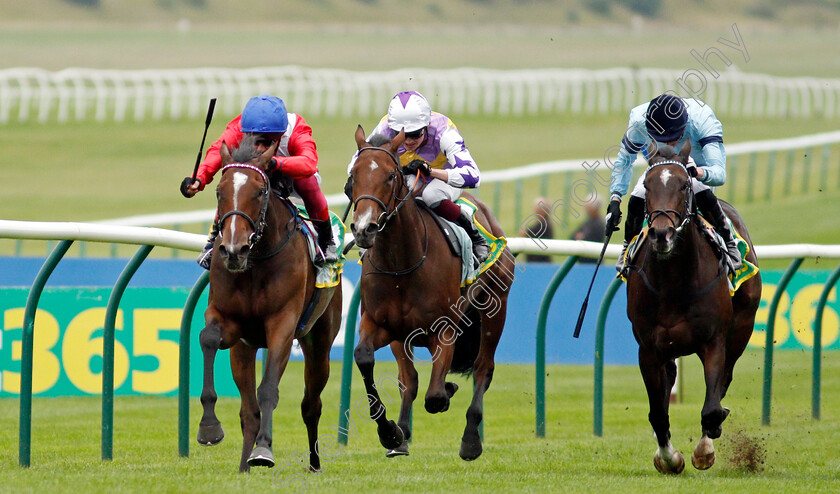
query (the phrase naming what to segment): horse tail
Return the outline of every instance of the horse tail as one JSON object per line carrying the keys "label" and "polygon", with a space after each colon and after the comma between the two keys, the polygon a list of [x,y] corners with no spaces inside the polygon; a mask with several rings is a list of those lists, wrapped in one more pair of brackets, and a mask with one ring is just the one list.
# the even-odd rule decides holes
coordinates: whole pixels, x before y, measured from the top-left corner
{"label": "horse tail", "polygon": [[456,338],[453,357],[450,367],[450,372],[457,373],[467,376],[472,375],[474,363],[478,355],[480,343],[481,329],[481,315],[475,307],[470,306],[459,322],[459,336]]}

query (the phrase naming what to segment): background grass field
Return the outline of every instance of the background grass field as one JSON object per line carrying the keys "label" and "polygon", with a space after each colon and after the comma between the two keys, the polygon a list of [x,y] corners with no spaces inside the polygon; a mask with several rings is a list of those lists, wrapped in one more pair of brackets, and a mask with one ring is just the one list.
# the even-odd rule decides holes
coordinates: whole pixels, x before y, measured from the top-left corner
{"label": "background grass field", "polygon": [[[457,457],[469,396],[470,382],[458,379],[461,388],[447,413],[433,416],[423,411],[422,398],[428,383],[428,372],[420,374],[420,395],[415,403],[414,436],[409,457],[386,459],[376,437],[374,425],[352,411],[359,434],[320,477],[308,476],[308,492],[388,491],[417,492],[654,492],[673,489],[679,492],[833,492],[840,478],[840,460],[834,450],[840,438],[840,363],[832,356],[824,358],[822,421],[810,419],[810,354],[805,352],[776,352],[771,427],[760,426],[763,354],[749,351],[736,366],[735,379],[724,404],[733,410],[716,445],[718,463],[705,473],[688,466],[680,478],[666,477],[656,472],[651,461],[656,446],[647,421],[648,403],[637,367],[607,367],[605,378],[604,437],[592,435],[592,368],[588,366],[550,366],[547,370],[547,438],[534,437],[534,370],[528,365],[499,365],[485,401],[485,452],[477,461],[468,464]],[[0,400],[0,492],[41,492],[45,490],[99,492],[234,490],[276,491],[272,480],[275,470],[255,469],[248,475],[236,474],[241,446],[237,399],[221,399],[217,408],[227,436],[218,447],[200,447],[194,441],[200,414],[198,399],[191,400],[191,455],[188,460],[177,457],[177,404],[175,398],[116,397],[114,461],[103,464],[99,459],[100,399],[94,397],[34,400],[32,467],[22,471],[17,464],[17,400]],[[280,385],[280,403],[274,417],[274,452],[279,463],[306,449],[306,435],[298,409],[302,393],[302,365],[291,363]],[[672,441],[687,459],[700,436],[699,420],[704,390],[700,362],[692,357],[684,361],[684,401],[671,405]],[[325,393],[320,435],[333,437],[337,419],[340,367],[335,363]],[[750,473],[736,460],[739,435],[751,438],[767,456],[761,471]],[[304,470],[290,465],[273,477],[280,481]],[[363,388],[356,374],[351,403],[363,396]],[[395,365],[379,363],[374,374],[396,373]],[[388,417],[396,417],[397,407],[391,404]],[[295,492],[296,484],[278,492]],[[396,397],[396,389],[385,388]]]}

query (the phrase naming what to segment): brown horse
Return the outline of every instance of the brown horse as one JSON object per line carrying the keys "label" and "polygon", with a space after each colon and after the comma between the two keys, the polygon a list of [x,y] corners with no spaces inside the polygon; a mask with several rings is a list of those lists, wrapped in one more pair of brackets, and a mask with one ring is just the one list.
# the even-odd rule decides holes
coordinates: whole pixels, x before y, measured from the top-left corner
{"label": "brown horse", "polygon": [[[204,357],[204,382],[201,399],[204,410],[196,440],[203,445],[218,444],[224,437],[221,425],[215,414],[216,393],[214,389],[213,366],[216,350],[229,348],[232,373],[241,397],[240,417],[243,439],[240,472],[248,471],[250,466],[274,466],[271,428],[272,414],[278,403],[278,384],[287,364],[294,339],[298,339],[305,358],[305,389],[301,410],[308,434],[311,470],[320,470],[320,463],[316,443],[322,405],[320,395],[329,377],[329,352],[341,322],[341,290],[335,288],[315,289],[315,273],[293,206],[273,193],[265,171],[267,162],[274,154],[277,143],[260,155],[254,149],[254,140],[246,136],[232,157],[224,144],[221,151],[224,168],[217,188],[219,235],[215,243],[210,274],[209,304],[205,314],[206,325],[199,335]],[[258,348],[268,348],[264,374],[259,389],[255,388],[255,356]]]}
{"label": "brown horse", "polygon": [[[352,199],[355,206],[352,229],[357,245],[367,250],[363,257],[361,288],[362,307],[359,344],[353,353],[369,397],[371,417],[377,421],[379,440],[391,456],[408,453],[406,441],[411,435],[409,421],[412,404],[417,395],[418,377],[415,366],[414,346],[427,347],[432,355],[432,370],[424,408],[430,413],[445,412],[458,386],[444,380],[449,371],[473,374],[475,386],[460,449],[460,457],[469,461],[481,455],[482,446],[478,428],[483,416],[483,397],[491,382],[494,369],[494,354],[504,326],[508,293],[514,277],[514,260],[506,248],[500,259],[467,289],[461,289],[461,259],[452,254],[442,233],[427,210],[417,205],[401,171],[396,153],[406,136],[401,131],[392,141],[376,146],[366,142],[361,125],[354,134],[360,152],[351,171]],[[402,402],[398,425],[388,420],[374,377],[374,350],[390,344],[399,366],[399,380]],[[484,204],[470,197],[478,207],[476,217],[497,238],[505,233]]]}
{"label": "brown horse", "polygon": [[[721,425],[730,411],[720,405],[733,378],[733,367],[749,341],[761,295],[761,279],[757,275],[743,283],[734,295],[730,297],[725,263],[717,258],[710,242],[702,235],[693,207],[692,181],[686,169],[691,145],[686,144],[678,155],[669,147],[664,147],[652,158],[645,179],[648,233],[634,266],[630,267],[627,281],[628,313],[639,348],[639,364],[649,399],[649,420],[655,432],[659,446],[654,456],[654,466],[662,473],[679,474],[685,465],[682,454],[671,446],[668,411],[670,395],[676,377],[675,357],[697,353],[704,367],[706,393],[701,415],[702,437],[692,454],[692,464],[700,470],[710,468],[716,459],[712,440],[721,436]],[[746,259],[757,266],[755,253],[744,222],[732,206],[721,201],[722,207],[751,249]]]}

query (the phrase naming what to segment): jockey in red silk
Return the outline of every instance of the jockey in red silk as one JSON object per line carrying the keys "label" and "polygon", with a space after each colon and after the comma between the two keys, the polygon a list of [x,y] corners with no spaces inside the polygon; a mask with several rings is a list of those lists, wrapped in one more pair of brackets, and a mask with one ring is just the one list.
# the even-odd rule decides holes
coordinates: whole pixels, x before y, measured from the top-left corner
{"label": "jockey in red silk", "polygon": [[[292,178],[295,190],[302,200],[317,232],[318,243],[324,256],[319,255],[315,262],[322,263],[335,262],[338,257],[332,234],[327,201],[319,186],[320,178],[317,174],[318,157],[315,142],[312,137],[312,130],[303,117],[294,113],[288,113],[282,100],[274,96],[262,95],[250,99],[240,115],[229,122],[221,137],[210,146],[193,182],[187,187],[182,187],[182,193],[187,197],[191,197],[210,183],[222,165],[220,150],[223,142],[232,149],[237,147],[246,133],[257,134],[257,151],[263,151],[279,140],[276,153],[268,173],[278,172]],[[198,260],[199,264],[209,270],[212,247],[218,233],[215,226],[208,239],[208,243]],[[184,184],[192,180],[188,176]]]}
{"label": "jockey in red silk", "polygon": [[[727,222],[723,211],[711,187],[724,185],[726,177],[726,157],[723,142],[722,125],[708,105],[692,99],[685,99],[666,93],[631,110],[628,128],[622,141],[618,156],[613,165],[610,191],[611,197],[606,218],[606,235],[618,230],[621,217],[620,205],[622,197],[628,190],[632,173],[632,165],[638,152],[643,151],[647,157],[654,153],[657,145],[667,144],[679,151],[686,141],[692,145],[688,167],[697,206],[725,241],[727,249],[726,260],[733,273],[741,267],[742,261],[736,245],[736,239]],[[625,225],[624,249],[617,263],[617,270],[624,271],[624,254],[630,241],[641,232],[645,213],[644,173],[632,190],[628,205],[628,215]]]}
{"label": "jockey in red silk", "polygon": [[[473,222],[469,211],[463,210],[454,202],[465,188],[478,188],[480,181],[479,170],[455,125],[446,115],[431,111],[430,105],[423,95],[415,91],[403,91],[394,96],[389,105],[388,114],[384,116],[368,138],[368,140],[379,134],[391,141],[402,129],[405,133],[405,140],[397,152],[409,187],[414,188],[416,181],[416,173],[420,170],[424,184],[419,198],[440,216],[464,228],[472,240],[474,254],[478,263],[482,263],[488,256],[489,246]],[[348,175],[354,164],[357,154],[348,167]]]}

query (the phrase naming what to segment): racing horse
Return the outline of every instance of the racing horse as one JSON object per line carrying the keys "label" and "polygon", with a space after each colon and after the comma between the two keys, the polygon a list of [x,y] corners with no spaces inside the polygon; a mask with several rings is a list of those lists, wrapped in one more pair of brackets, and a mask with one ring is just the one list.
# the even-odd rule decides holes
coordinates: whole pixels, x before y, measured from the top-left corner
{"label": "racing horse", "polygon": [[[406,137],[402,131],[392,141],[382,138],[376,145],[366,142],[364,131],[360,125],[354,134],[359,153],[350,174],[351,200],[355,208],[351,228],[358,246],[367,250],[362,257],[360,338],[354,352],[354,359],[362,375],[369,401],[371,417],[376,420],[379,439],[388,457],[409,454],[406,441],[411,437],[410,413],[418,388],[418,375],[414,364],[432,364],[431,377],[425,400],[425,411],[434,414],[448,410],[451,396],[459,389],[455,383],[445,381],[448,371],[474,375],[474,393],[466,414],[466,422],[459,453],[464,460],[473,460],[482,454],[482,446],[478,428],[483,416],[483,397],[491,382],[495,366],[494,356],[505,322],[508,293],[514,278],[514,259],[506,247],[497,261],[466,289],[461,288],[462,260],[451,252],[442,233],[428,210],[418,205],[403,173],[396,152]],[[389,344],[399,366],[399,385],[402,397],[398,424],[388,418],[374,376],[374,351]],[[476,217],[497,238],[505,234],[486,205],[465,194],[477,206]],[[414,346],[428,347],[432,359],[419,359],[414,353]]]}
{"label": "racing horse", "polygon": [[[658,446],[654,456],[654,464],[659,473],[680,474],[685,466],[684,456],[671,445],[668,410],[671,391],[676,378],[675,357],[697,354],[703,364],[706,392],[701,417],[702,436],[692,455],[692,464],[701,471],[709,468],[716,462],[713,440],[721,436],[723,422],[730,412],[720,404],[733,378],[733,367],[748,343],[761,297],[761,280],[758,274],[746,281],[730,296],[726,264],[716,254],[711,242],[703,236],[693,202],[692,178],[686,169],[691,145],[687,142],[678,154],[669,146],[663,146],[650,159],[644,182],[646,193],[646,218],[649,228],[639,252],[627,274],[627,311],[639,349],[639,365],[649,399],[649,420],[656,435]],[[744,221],[732,206],[722,201],[721,206],[749,247],[746,260],[757,266],[755,252]]]}
{"label": "racing horse", "polygon": [[[225,436],[215,412],[214,359],[218,349],[229,349],[232,374],[241,396],[240,418],[243,437],[243,447],[239,470],[244,473],[252,466],[274,466],[271,425],[273,411],[279,400],[278,385],[289,359],[293,341],[297,339],[305,357],[305,388],[301,411],[308,435],[310,469],[320,470],[320,460],[316,446],[318,427],[322,405],[320,397],[329,376],[329,351],[340,326],[342,300],[340,288],[315,288],[315,272],[311,262],[304,262],[309,256],[306,240],[301,233],[299,219],[289,201],[274,194],[265,169],[276,150],[276,142],[261,154],[255,149],[253,137],[246,136],[232,155],[226,145],[222,146],[222,176],[217,188],[219,234],[215,244],[210,271],[210,288],[204,328],[199,335],[204,361],[203,389],[200,397],[203,408],[197,439],[201,445],[216,445]],[[264,374],[258,389],[255,380],[255,361],[257,348],[267,348]]]}

